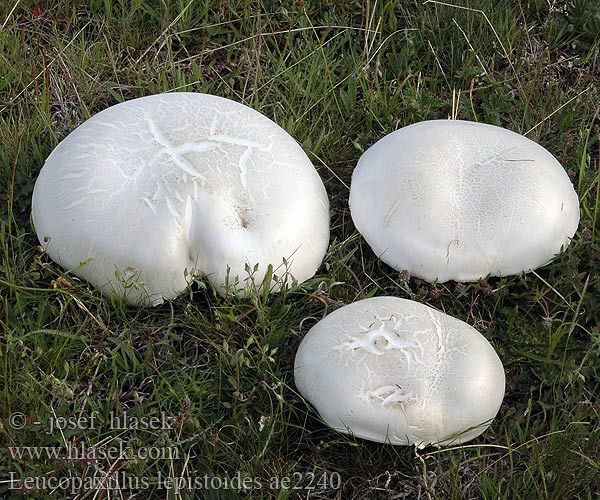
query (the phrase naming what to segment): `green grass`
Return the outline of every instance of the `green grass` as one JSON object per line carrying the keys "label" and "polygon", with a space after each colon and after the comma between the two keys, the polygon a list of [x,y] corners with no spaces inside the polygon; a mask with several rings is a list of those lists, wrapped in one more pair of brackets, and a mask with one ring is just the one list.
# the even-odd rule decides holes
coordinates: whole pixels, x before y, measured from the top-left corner
{"label": "green grass", "polygon": [[[0,497],[5,498],[131,498],[135,490],[62,492],[21,489],[10,494],[6,480],[13,477],[130,478],[233,476],[261,477],[262,490],[158,491],[152,482],[137,498],[518,498],[594,498],[600,488],[600,358],[600,157],[600,10],[596,0],[456,1],[457,5],[407,0],[392,2],[274,2],[174,0],[12,2],[0,5],[0,326]],[[115,103],[139,96],[174,90],[209,92],[245,103],[273,119],[297,139],[317,166],[331,198],[332,244],[317,276],[301,287],[268,298],[222,299],[201,281],[176,300],[153,309],[138,309],[104,297],[50,261],[39,247],[29,218],[33,183],[46,157],[62,138],[91,115]],[[581,225],[570,247],[550,265],[532,273],[480,283],[431,285],[414,278],[407,280],[377,259],[352,225],[347,202],[351,173],[362,151],[384,135],[413,121],[452,117],[505,126],[539,142],[564,164],[581,199]],[[330,431],[294,389],[292,367],[297,345],[312,325],[340,305],[374,295],[397,295],[432,305],[477,327],[495,347],[506,368],[507,394],[497,418],[483,436],[461,447],[421,450],[373,443]],[[8,446],[118,445],[120,441],[139,446],[177,447],[179,459],[161,457],[135,460],[10,458]],[[109,416],[126,410],[139,418],[165,415],[174,418],[172,429],[111,430]],[[269,488],[269,477],[290,478],[293,484],[307,484],[311,473],[341,478],[339,487],[302,491]],[[97,417],[94,425],[49,432],[51,417]],[[11,427],[10,414],[21,413],[28,419],[23,429]]]}

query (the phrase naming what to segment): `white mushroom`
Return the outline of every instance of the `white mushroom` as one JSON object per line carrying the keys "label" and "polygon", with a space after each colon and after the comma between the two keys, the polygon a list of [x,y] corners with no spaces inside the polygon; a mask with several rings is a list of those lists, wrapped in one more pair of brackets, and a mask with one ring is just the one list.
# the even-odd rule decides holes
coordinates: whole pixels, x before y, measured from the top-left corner
{"label": "white mushroom", "polygon": [[417,302],[393,297],[377,297],[356,302],[338,309],[316,324],[301,342],[295,360],[294,372],[296,385],[302,395],[314,405],[325,422],[334,429],[374,441],[422,447],[435,443],[443,445],[462,443],[476,437],[488,427],[500,408],[505,388],[505,378],[502,364],[493,348],[481,334],[464,322]]}
{"label": "white mushroom", "polygon": [[397,270],[408,270],[411,274],[429,281],[474,281],[487,275],[504,276],[534,269],[549,262],[555,254],[568,246],[579,222],[579,201],[571,182],[559,162],[544,148],[519,134],[494,126],[464,121],[437,120],[421,122],[398,130],[384,137],[363,154],[353,174],[350,195],[351,214],[356,227],[379,257]]}
{"label": "white mushroom", "polygon": [[322,181],[301,147],[280,127],[257,111],[230,100],[206,94],[170,93],[135,99],[109,108],[95,115],[71,133],[50,155],[41,171],[34,189],[32,215],[38,238],[56,262],[99,288],[105,294],[125,294],[129,302],[158,304],[179,294],[187,285],[186,273],[195,271],[206,276],[222,293],[227,285],[243,293],[247,291],[249,266],[254,281],[259,286],[270,264],[281,279],[291,274],[299,283],[314,275],[324,257],[329,237],[328,199]]}

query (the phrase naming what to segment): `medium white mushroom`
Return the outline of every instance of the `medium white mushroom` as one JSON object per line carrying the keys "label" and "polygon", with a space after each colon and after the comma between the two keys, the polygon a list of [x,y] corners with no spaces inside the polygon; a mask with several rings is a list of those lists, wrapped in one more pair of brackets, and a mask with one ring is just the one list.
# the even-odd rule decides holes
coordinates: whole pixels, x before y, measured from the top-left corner
{"label": "medium white mushroom", "polygon": [[33,221],[39,239],[56,262],[96,286],[105,294],[125,294],[129,302],[158,304],[179,294],[187,285],[186,272],[194,271],[205,275],[222,293],[227,285],[244,293],[248,284],[246,266],[259,268],[251,277],[259,286],[270,264],[278,277],[291,276],[301,282],[314,275],[324,257],[329,237],[329,205],[323,183],[305,153],[289,134],[262,114],[234,101],[210,95],[191,93],[169,93],[136,99],[113,106],[95,115],[71,133],[49,156],[36,182],[32,204]]}
{"label": "medium white mushroom", "polygon": [[360,159],[352,177],[350,197],[351,214],[356,227],[377,255],[396,270],[408,270],[411,274],[429,281],[473,281],[488,275],[501,276],[515,274],[545,265],[558,253],[569,245],[579,223],[579,201],[571,182],[560,163],[543,147],[517,133],[494,126],[464,121],[436,120],[414,124],[389,134],[368,149]]}
{"label": "medium white mushroom", "polygon": [[417,302],[393,297],[377,297],[356,302],[338,309],[316,324],[301,342],[295,360],[294,372],[296,385],[302,395],[314,405],[325,422],[334,429],[377,442],[423,447],[434,443],[444,445],[462,443],[478,436],[488,427],[500,408],[505,388],[505,378],[502,364],[490,343],[478,332],[464,322]]}

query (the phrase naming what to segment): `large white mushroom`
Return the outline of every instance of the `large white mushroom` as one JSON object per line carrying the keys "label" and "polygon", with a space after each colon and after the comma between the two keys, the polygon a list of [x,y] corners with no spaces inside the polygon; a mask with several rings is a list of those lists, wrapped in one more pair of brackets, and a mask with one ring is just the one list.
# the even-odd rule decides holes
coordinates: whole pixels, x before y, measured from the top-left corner
{"label": "large white mushroom", "polygon": [[356,227],[379,257],[397,270],[408,270],[411,274],[429,281],[474,281],[487,275],[500,276],[515,274],[542,266],[569,244],[579,223],[579,201],[571,182],[560,163],[540,145],[516,133],[496,126],[456,120],[436,120],[421,122],[398,130],[384,137],[365,152],[353,173],[350,196],[351,214]]}
{"label": "large white mushroom", "polygon": [[314,275],[324,257],[329,237],[329,203],[323,184],[311,162],[293,138],[272,121],[255,110],[225,98],[195,93],[169,93],[135,99],[111,107],[95,115],[71,133],[49,156],[36,182],[32,204],[33,222],[39,239],[56,262],[99,288],[105,294],[125,294],[129,302],[158,304],[179,294],[187,285],[186,272],[195,271],[205,275],[222,293],[226,286],[243,293],[248,289],[248,265],[256,284],[260,284],[270,264],[278,277],[291,276],[301,282]]}
{"label": "large white mushroom", "polygon": [[464,322],[416,302],[394,297],[377,297],[356,302],[343,307],[328,315],[311,329],[299,345],[294,367],[295,383],[301,394],[314,405],[325,422],[334,429],[377,442],[423,447],[434,443],[444,445],[462,443],[476,437],[488,427],[500,408],[505,388],[505,378],[502,364],[490,343],[478,332]]}

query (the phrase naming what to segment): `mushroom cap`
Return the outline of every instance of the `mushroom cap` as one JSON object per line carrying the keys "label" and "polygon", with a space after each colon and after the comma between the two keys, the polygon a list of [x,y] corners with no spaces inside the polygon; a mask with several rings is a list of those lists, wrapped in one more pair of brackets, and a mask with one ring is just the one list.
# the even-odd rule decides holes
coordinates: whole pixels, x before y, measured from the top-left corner
{"label": "mushroom cap", "polygon": [[377,442],[423,447],[435,443],[443,445],[462,443],[478,436],[487,428],[499,410],[504,395],[505,377],[502,364],[490,343],[478,332],[466,323],[417,302],[394,297],[377,297],[359,301],[343,307],[328,315],[311,329],[299,345],[294,367],[295,383],[301,394],[314,405],[325,422],[334,429]]}
{"label": "mushroom cap", "polygon": [[177,296],[187,285],[186,271],[204,274],[222,294],[226,289],[245,293],[249,289],[247,265],[253,273],[254,283],[259,286],[270,264],[278,278],[293,276],[299,283],[315,275],[327,249],[329,237],[329,203],[323,183],[307,156],[295,140],[274,122],[251,108],[224,98],[200,93],[167,93],[135,99],[105,109],[82,124],[58,145],[46,160],[35,185],[32,203],[33,222],[39,239],[53,260],[97,287],[105,294],[125,294],[128,301],[135,304],[157,304]]}
{"label": "mushroom cap", "polygon": [[350,193],[351,214],[356,227],[377,255],[396,270],[407,270],[413,275],[429,281],[473,281],[489,275],[500,276],[515,274],[545,265],[569,243],[579,224],[579,200],[571,182],[561,164],[542,146],[514,132],[495,126],[459,120],[435,120],[421,122],[398,130],[382,138],[362,155],[353,174]]}

